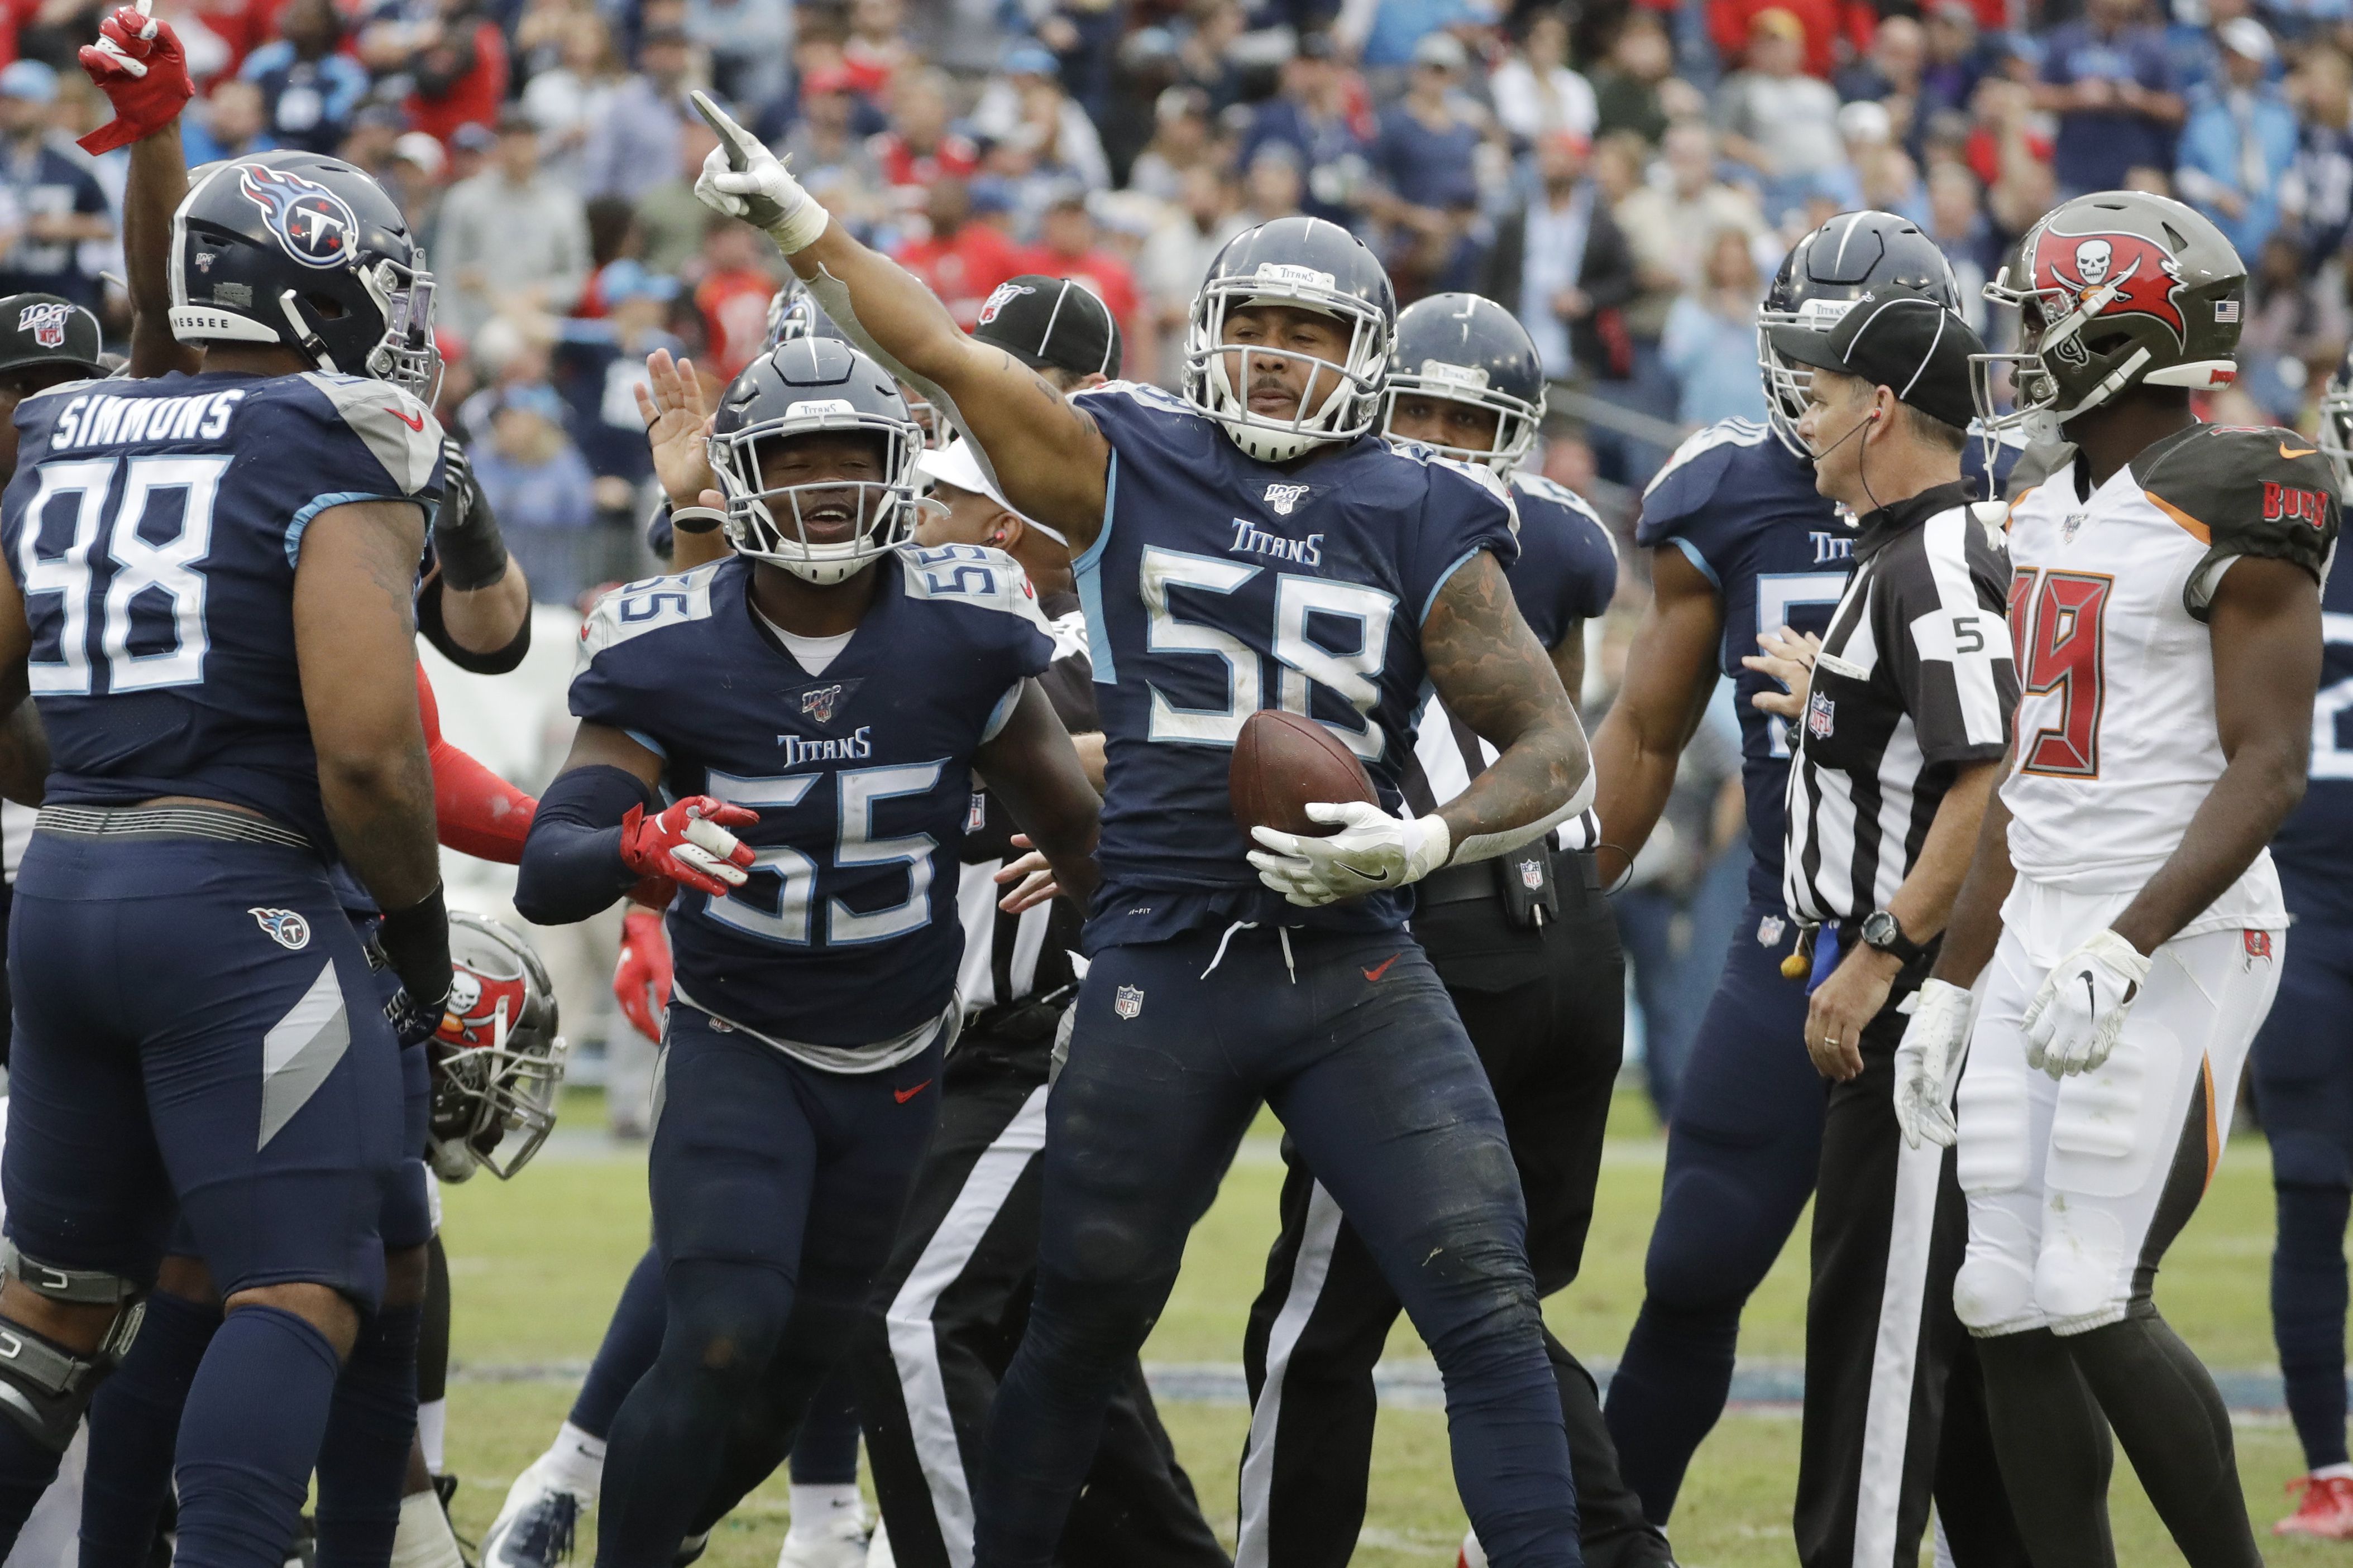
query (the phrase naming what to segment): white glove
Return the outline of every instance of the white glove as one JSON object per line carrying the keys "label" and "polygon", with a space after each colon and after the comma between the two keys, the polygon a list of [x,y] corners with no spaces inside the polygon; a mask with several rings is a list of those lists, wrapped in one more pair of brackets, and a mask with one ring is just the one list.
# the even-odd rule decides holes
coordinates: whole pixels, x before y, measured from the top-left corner
{"label": "white glove", "polygon": [[2023,1016],[2028,1063],[2055,1079],[2096,1069],[2113,1051],[2131,1005],[2148,973],[2151,962],[2110,929],[2101,929],[2054,966]]}
{"label": "white glove", "polygon": [[704,205],[731,216],[741,218],[767,232],[787,257],[813,244],[826,230],[830,216],[791,175],[782,160],[698,89],[691,94],[694,106],[718,136],[720,144],[707,155],[693,192]]}
{"label": "white glove", "polygon": [[1443,865],[1451,850],[1450,831],[1435,814],[1418,818],[1391,816],[1369,803],[1309,804],[1304,810],[1312,821],[1344,825],[1341,832],[1326,837],[1303,837],[1263,826],[1252,828],[1252,837],[1266,848],[1247,854],[1264,884],[1296,906],[1315,907],[1342,899],[1405,886]]}
{"label": "white glove", "polygon": [[1924,1140],[1947,1148],[1957,1141],[1952,1098],[1967,1044],[1970,994],[1968,989],[1931,978],[1906,1003],[1912,1016],[1894,1057],[1894,1111],[1908,1148],[1918,1149]]}

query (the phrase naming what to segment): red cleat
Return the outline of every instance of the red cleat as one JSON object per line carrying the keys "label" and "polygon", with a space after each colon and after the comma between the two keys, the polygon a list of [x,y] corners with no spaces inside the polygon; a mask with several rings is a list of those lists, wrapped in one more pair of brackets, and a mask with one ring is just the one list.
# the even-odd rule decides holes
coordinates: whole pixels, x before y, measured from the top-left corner
{"label": "red cleat", "polygon": [[2295,1513],[2274,1523],[2273,1533],[2284,1536],[2296,1535],[2330,1540],[2353,1540],[2353,1478],[2339,1476],[2305,1476],[2285,1483],[2287,1491],[2303,1493]]}

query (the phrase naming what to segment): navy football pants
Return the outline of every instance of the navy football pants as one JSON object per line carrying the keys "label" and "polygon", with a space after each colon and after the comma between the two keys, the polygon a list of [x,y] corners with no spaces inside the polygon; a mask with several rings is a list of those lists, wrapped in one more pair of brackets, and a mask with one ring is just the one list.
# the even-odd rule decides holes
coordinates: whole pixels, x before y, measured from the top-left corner
{"label": "navy football pants", "polygon": [[2252,1049],[2255,1106],[2270,1144],[2277,1216],[2271,1289],[2274,1326],[2290,1412],[2310,1468],[2342,1463],[2348,1458],[2345,1334],[2348,1280],[2343,1247],[2353,1181],[2353,929],[2306,917],[2300,921],[2288,946],[2274,1005]]}
{"label": "navy football pants", "polygon": [[977,1510],[976,1568],[1041,1568],[1052,1562],[1067,1514],[1098,1450],[1107,1405],[1166,1300],[1192,1226],[1204,1212],[1261,1100],[1274,1109],[1308,1167],[1350,1216],[1436,1359],[1446,1384],[1456,1485],[1482,1541],[1500,1568],[1563,1568],[1581,1563],[1567,1437],[1527,1258],[1522,1192],[1493,1092],[1451,1003],[1419,945],[1404,932],[1289,933],[1289,956],[1274,930],[1238,930],[1213,972],[1219,932],[1109,949],[1096,957],[1079,997],[1069,1063],[1050,1093],[1045,1146],[1039,1275],[1029,1328],[997,1397]]}

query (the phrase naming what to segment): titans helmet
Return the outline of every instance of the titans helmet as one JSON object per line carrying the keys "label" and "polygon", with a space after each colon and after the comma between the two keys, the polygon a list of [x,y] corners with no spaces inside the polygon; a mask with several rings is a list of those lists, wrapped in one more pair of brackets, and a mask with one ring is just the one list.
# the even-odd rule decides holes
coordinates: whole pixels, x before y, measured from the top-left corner
{"label": "titans helmet", "polygon": [[[709,445],[710,461],[727,500],[726,532],[735,551],[821,585],[840,583],[907,541],[913,531],[920,480],[915,467],[925,439],[891,374],[844,341],[811,336],[783,343],[749,365],[723,393]],[[844,432],[868,435],[879,443],[881,479],[872,481],[829,479],[771,487],[762,470],[763,448],[814,434]],[[818,541],[810,532],[831,526],[825,511],[849,510],[848,537]]]}
{"label": "titans helmet", "polygon": [[1546,410],[1546,379],[1538,353],[1527,331],[1501,304],[1468,292],[1429,296],[1404,310],[1397,319],[1394,360],[1384,401],[1383,429],[1388,431],[1398,395],[1415,395],[1465,403],[1495,411],[1498,424],[1492,451],[1435,444],[1436,450],[1462,461],[1487,465],[1501,476],[1513,472],[1533,447]]}
{"label": "titans helmet", "polygon": [[1884,211],[1868,210],[1838,214],[1801,238],[1785,257],[1765,297],[1757,329],[1757,353],[1770,425],[1786,447],[1800,457],[1810,456],[1795,427],[1806,406],[1810,371],[1787,362],[1770,344],[1768,334],[1774,327],[1801,325],[1827,333],[1860,298],[1873,288],[1893,285],[1917,290],[1957,313],[1961,307],[1958,287],[1948,261],[1934,242],[1912,221]]}
{"label": "titans helmet", "polygon": [[844,335],[815,301],[805,284],[794,278],[772,296],[767,310],[764,353],[785,343],[813,336],[841,339]]}
{"label": "titans helmet", "polygon": [[429,402],[441,369],[432,335],[434,280],[397,205],[368,174],[340,159],[282,150],[204,167],[174,216],[169,277],[172,331],[180,342],[281,344],[320,370],[384,379]]}
{"label": "titans helmet", "polygon": [[443,1020],[429,1048],[436,1059],[431,1104],[430,1161],[445,1181],[465,1181],[479,1164],[507,1180],[535,1154],[554,1125],[568,1047],[558,1031],[557,1004],[548,973],[531,944],[502,923],[459,911],[448,917],[453,981]]}
{"label": "titans helmet", "polygon": [[[1293,216],[1254,226],[1233,238],[1218,254],[1196,299],[1187,336],[1182,386],[1184,400],[1218,423],[1245,453],[1264,462],[1288,461],[1314,447],[1351,441],[1374,428],[1388,367],[1396,321],[1395,294],[1389,278],[1371,251],[1349,231],[1324,220]],[[1224,341],[1228,319],[1234,310],[1264,306],[1288,307],[1332,317],[1348,331],[1348,345],[1339,363],[1270,343],[1227,345]],[[1303,361],[1313,373],[1299,406],[1287,418],[1253,412],[1248,403],[1252,363],[1270,359]],[[1239,361],[1239,376],[1229,371],[1229,361]]]}

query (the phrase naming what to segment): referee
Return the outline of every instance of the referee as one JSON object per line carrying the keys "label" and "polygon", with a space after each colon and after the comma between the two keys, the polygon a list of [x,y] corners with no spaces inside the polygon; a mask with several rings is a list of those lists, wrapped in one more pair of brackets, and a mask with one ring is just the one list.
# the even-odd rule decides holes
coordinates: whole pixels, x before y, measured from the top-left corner
{"label": "referee", "polygon": [[1813,368],[1799,433],[1814,455],[1818,489],[1856,514],[1855,570],[1811,658],[1776,638],[1752,665],[1788,679],[1793,694],[1777,703],[1797,741],[1788,785],[1784,890],[1790,913],[1814,935],[1806,1047],[1830,1087],[1815,1205],[1796,1538],[1806,1568],[1887,1568],[1915,1563],[1933,1492],[1955,1560],[1971,1566],[2024,1561],[1997,1474],[1938,1472],[1938,1440],[1947,1419],[1982,1420],[1966,1342],[1949,1301],[1966,1237],[1965,1211],[1946,1150],[1905,1148],[1893,1110],[1894,1059],[1906,1020],[1900,1010],[1927,974],[2008,745],[2010,715],[2019,697],[2004,611],[2010,574],[1998,506],[1976,506],[1961,473],[1977,335],[1949,309],[1908,289],[1867,292],[1832,329],[1771,328],[1771,345],[1790,363]]}

